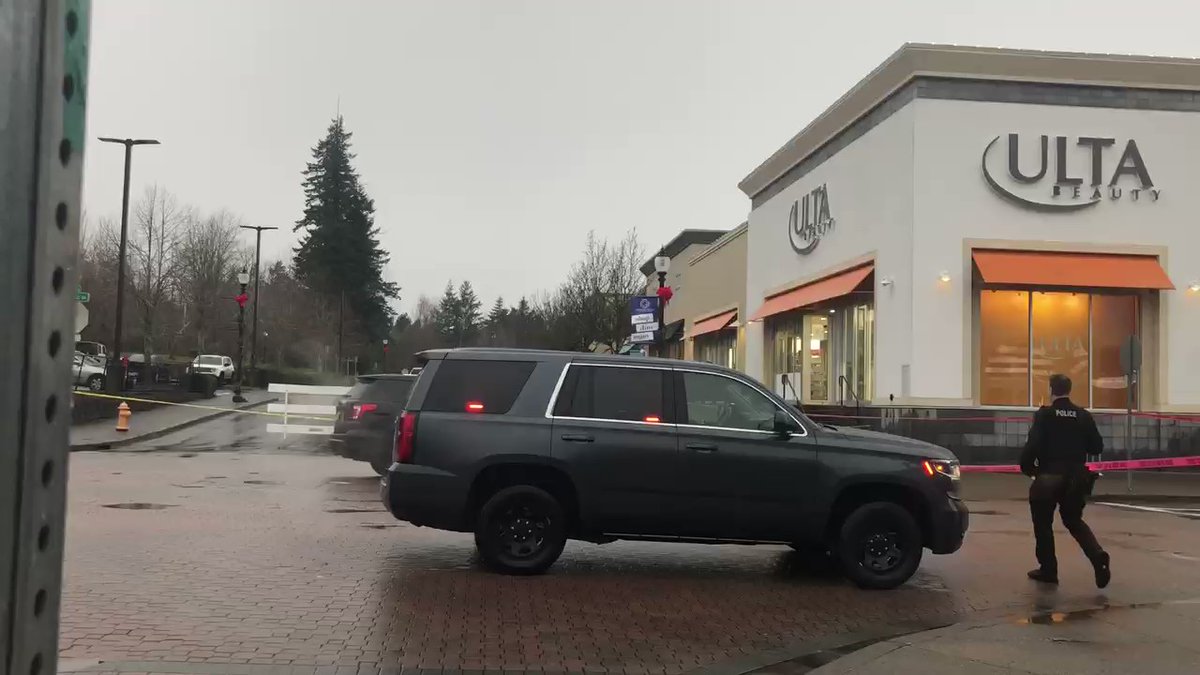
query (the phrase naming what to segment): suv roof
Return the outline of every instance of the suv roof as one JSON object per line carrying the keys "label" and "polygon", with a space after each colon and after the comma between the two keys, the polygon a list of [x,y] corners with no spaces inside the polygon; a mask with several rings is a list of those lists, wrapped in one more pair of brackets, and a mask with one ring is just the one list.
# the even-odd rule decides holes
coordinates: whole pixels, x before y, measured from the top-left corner
{"label": "suv roof", "polygon": [[418,377],[417,375],[394,373],[377,373],[373,374],[368,374],[358,375],[357,378],[360,381],[391,380],[414,380]]}
{"label": "suv roof", "polygon": [[536,361],[556,361],[582,363],[605,363],[631,365],[645,365],[650,364],[668,367],[684,367],[697,370],[710,370],[716,372],[728,372],[730,369],[712,363],[653,357],[548,350],[513,348],[473,347],[469,348],[438,349],[421,352],[415,356],[424,361],[450,359],[469,359],[474,356],[489,358],[505,357]]}

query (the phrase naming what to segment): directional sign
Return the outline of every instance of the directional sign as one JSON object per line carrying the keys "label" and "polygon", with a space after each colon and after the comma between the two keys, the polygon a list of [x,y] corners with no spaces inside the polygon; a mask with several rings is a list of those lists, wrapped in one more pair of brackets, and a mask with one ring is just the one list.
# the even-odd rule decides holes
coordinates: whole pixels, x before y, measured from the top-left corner
{"label": "directional sign", "polygon": [[652,322],[656,322],[656,315],[652,313],[647,313],[645,314],[635,314],[631,316],[631,321],[634,325]]}
{"label": "directional sign", "polygon": [[654,342],[654,331],[642,332],[633,333],[630,337],[630,343],[649,343]]}
{"label": "directional sign", "polygon": [[638,323],[634,325],[634,332],[652,332],[658,330],[659,324],[655,321],[651,321],[647,323]]}
{"label": "directional sign", "polygon": [[81,302],[77,302],[75,314],[75,333],[78,334],[82,332],[87,326],[89,322],[89,312],[86,306]]}
{"label": "directional sign", "polygon": [[81,303],[85,303],[89,302],[90,298],[90,293],[82,291],[77,291],[75,297],[77,301]]}

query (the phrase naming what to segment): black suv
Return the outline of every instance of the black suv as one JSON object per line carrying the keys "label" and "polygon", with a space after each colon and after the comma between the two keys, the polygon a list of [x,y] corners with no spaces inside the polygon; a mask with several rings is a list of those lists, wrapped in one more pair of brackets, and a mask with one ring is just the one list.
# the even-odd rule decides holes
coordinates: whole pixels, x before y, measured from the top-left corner
{"label": "black suv", "polygon": [[345,457],[368,462],[377,473],[383,475],[391,464],[395,433],[395,424],[408,398],[416,376],[396,374],[359,375],[356,383],[339,403],[333,433],[330,438],[330,446],[335,453]]}
{"label": "black suv", "polygon": [[515,574],[540,574],[555,562],[569,538],[601,543],[621,539],[697,542],[786,544],[826,562],[836,562],[853,581],[866,588],[891,588],[905,582],[916,571],[925,548],[944,555],[961,548],[969,516],[958,494],[959,465],[950,451],[913,439],[816,423],[743,374],[708,364],[647,358],[499,349],[459,349],[424,352],[425,366],[397,426],[394,462],[382,481],[381,497],[392,514],[415,525],[473,533],[483,561],[495,570]]}

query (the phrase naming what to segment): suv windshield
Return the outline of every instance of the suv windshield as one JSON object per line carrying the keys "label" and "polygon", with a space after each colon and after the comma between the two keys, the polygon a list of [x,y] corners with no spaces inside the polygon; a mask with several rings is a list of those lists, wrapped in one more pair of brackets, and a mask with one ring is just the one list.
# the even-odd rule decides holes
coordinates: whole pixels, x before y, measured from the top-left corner
{"label": "suv windshield", "polygon": [[222,365],[222,360],[220,356],[199,356],[197,362],[201,365]]}

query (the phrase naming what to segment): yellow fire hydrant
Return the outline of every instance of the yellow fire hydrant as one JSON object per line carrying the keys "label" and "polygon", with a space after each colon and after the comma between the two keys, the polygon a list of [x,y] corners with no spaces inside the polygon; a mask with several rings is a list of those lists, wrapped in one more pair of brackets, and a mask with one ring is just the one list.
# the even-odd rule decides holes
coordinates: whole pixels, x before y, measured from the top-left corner
{"label": "yellow fire hydrant", "polygon": [[117,420],[115,430],[121,432],[125,432],[129,430],[129,421],[132,414],[130,408],[126,402],[122,401],[118,407]]}

